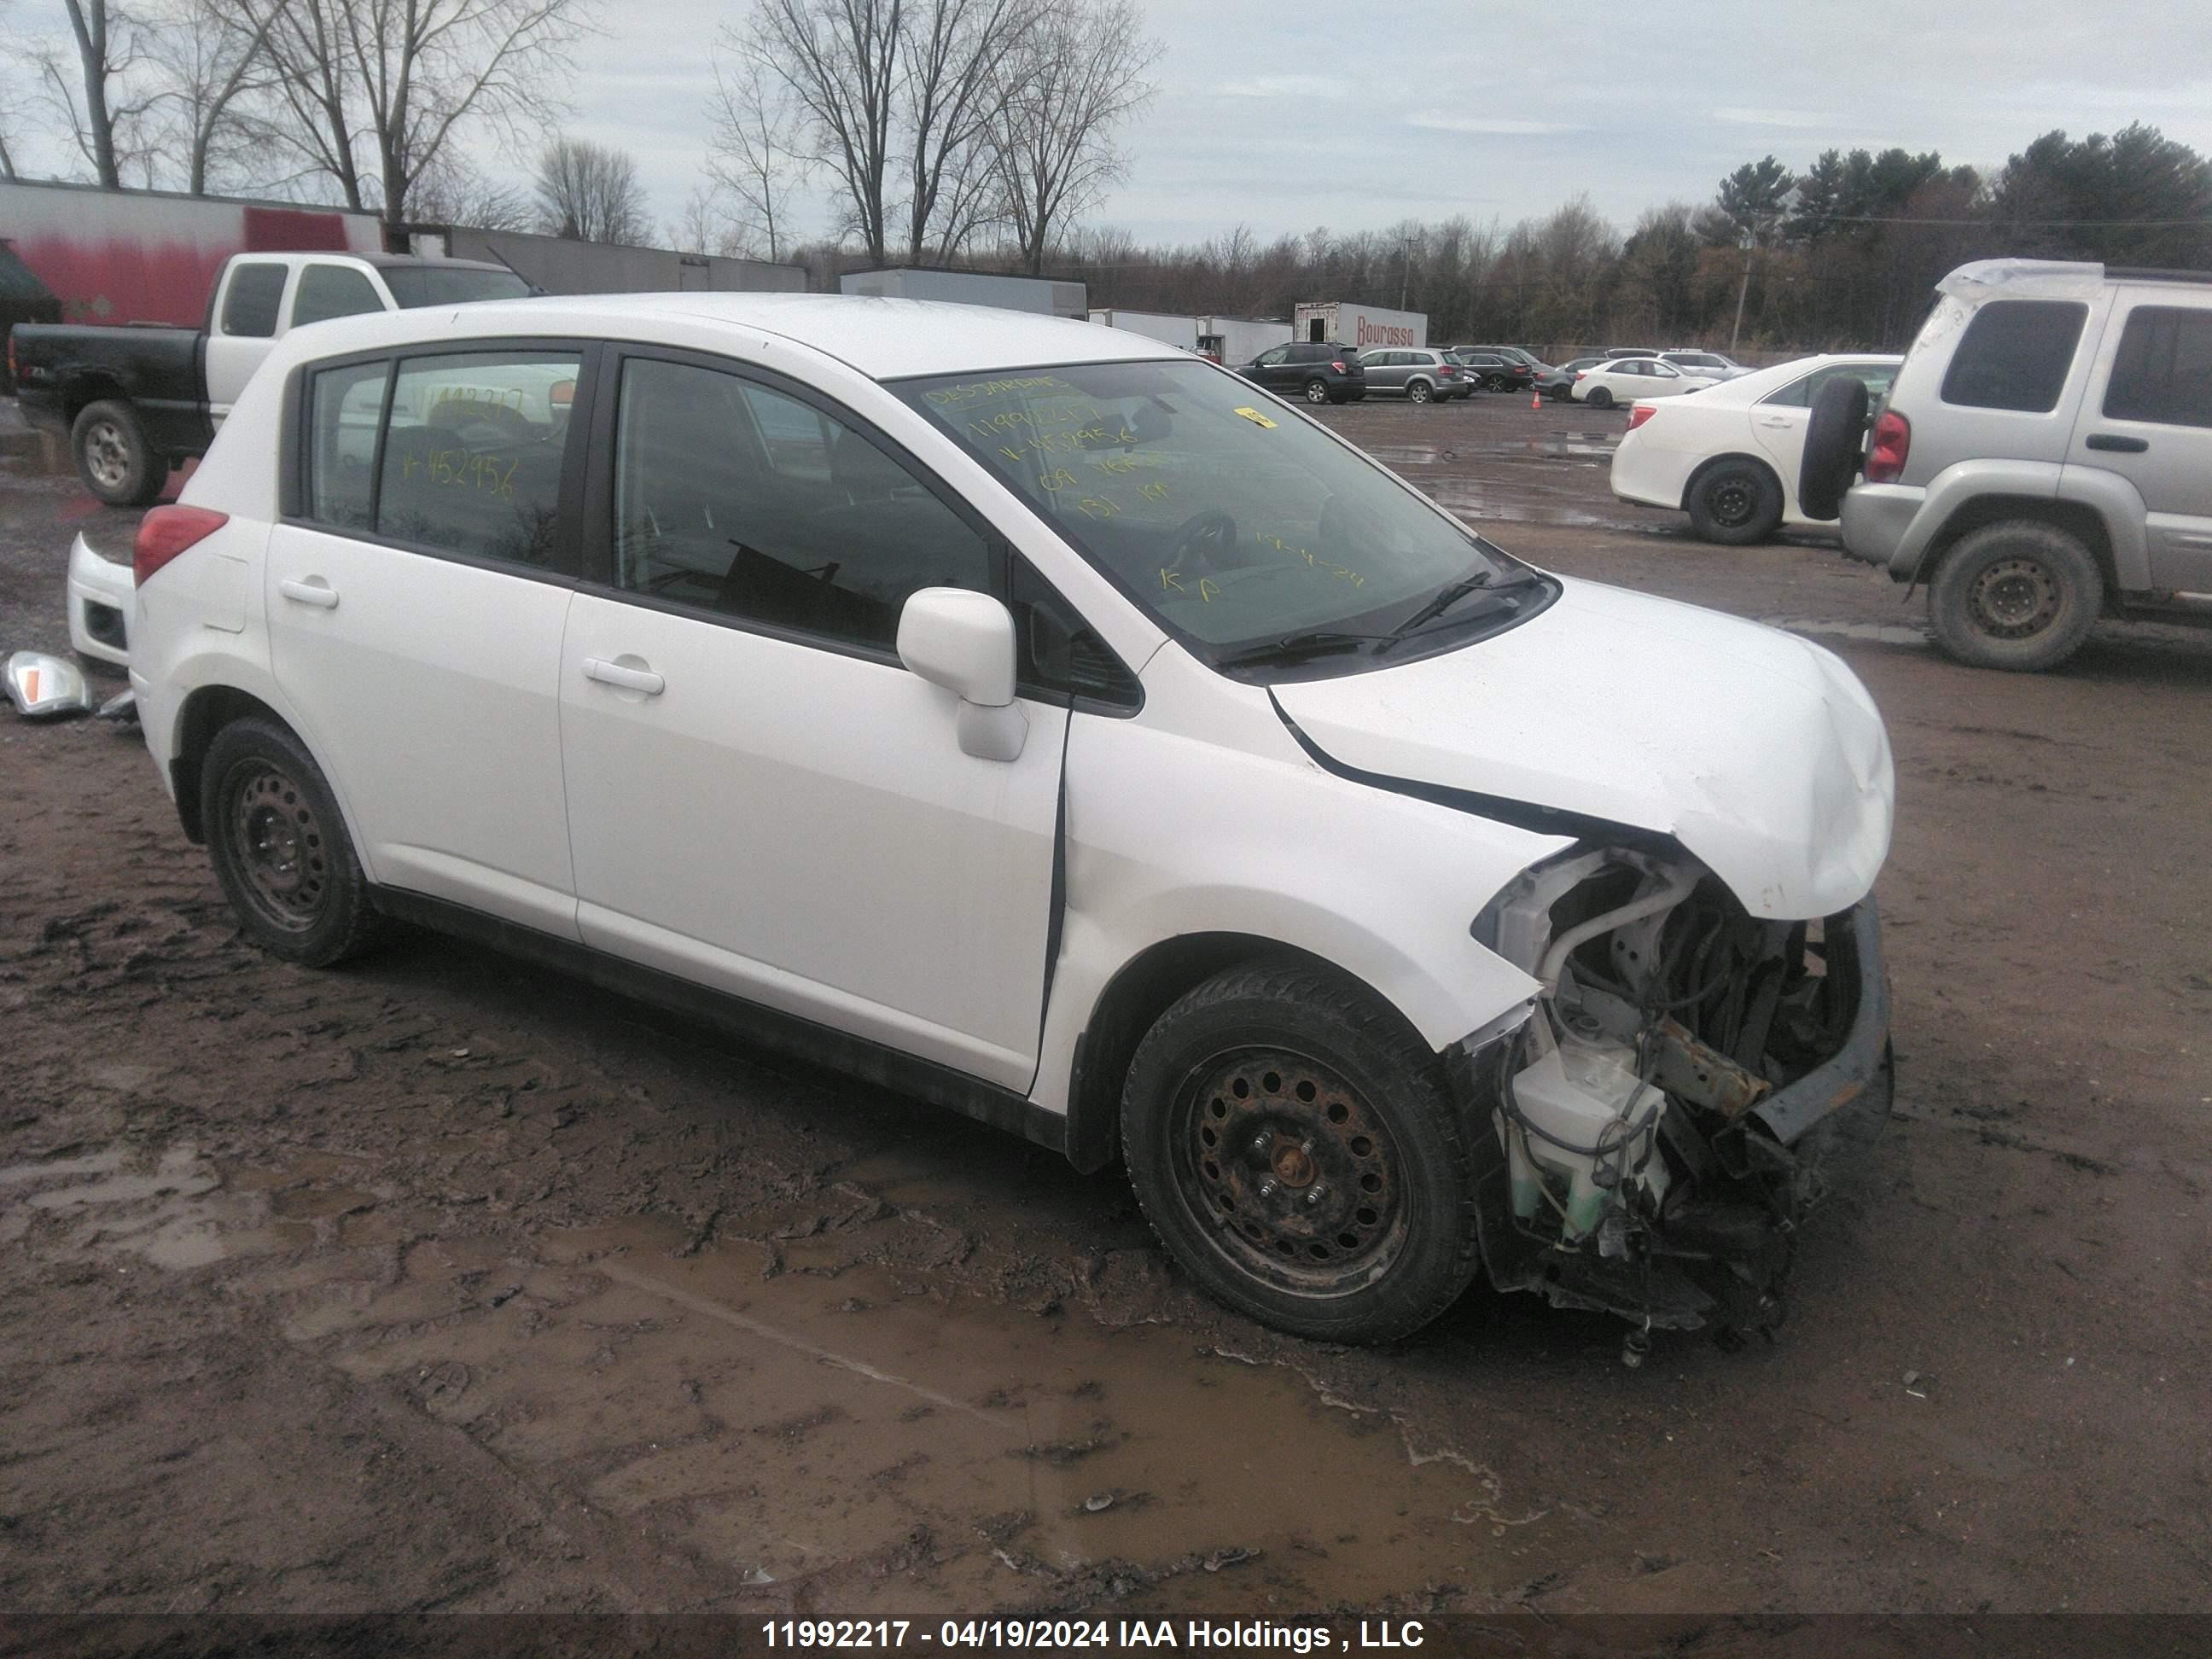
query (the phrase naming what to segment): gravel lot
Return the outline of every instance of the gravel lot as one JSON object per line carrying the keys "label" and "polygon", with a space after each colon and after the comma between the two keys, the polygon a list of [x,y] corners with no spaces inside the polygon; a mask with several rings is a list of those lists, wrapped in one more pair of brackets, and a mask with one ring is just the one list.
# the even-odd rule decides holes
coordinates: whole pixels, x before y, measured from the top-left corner
{"label": "gravel lot", "polygon": [[[2107,627],[2063,674],[2024,679],[1954,667],[1923,643],[1919,605],[1817,539],[1732,551],[1688,541],[1678,517],[1612,502],[1603,469],[1621,418],[1499,398],[1441,408],[1360,405],[1327,418],[1508,546],[1547,566],[1786,623],[1844,653],[1882,704],[1899,757],[1899,830],[1881,890],[1898,1009],[1899,1115],[1853,1188],[1808,1232],[1778,1340],[1739,1352],[1678,1337],[1625,1370],[1618,1323],[1477,1291],[1422,1339],[1389,1352],[1338,1351],[1278,1339],[1204,1302],[1158,1251],[1117,1174],[1080,1178],[1045,1152],[904,1099],[728,1046],[576,984],[422,934],[337,974],[295,971],[241,944],[200,851],[185,843],[133,731],[0,719],[0,1607],[58,1610],[671,1609],[799,1613],[1373,1611],[2212,1610],[2212,1483],[2204,1425],[2212,1297],[2212,815],[2207,809],[2212,636]],[[0,647],[67,645],[59,599],[70,534],[123,550],[132,523],[63,480],[0,471]]]}

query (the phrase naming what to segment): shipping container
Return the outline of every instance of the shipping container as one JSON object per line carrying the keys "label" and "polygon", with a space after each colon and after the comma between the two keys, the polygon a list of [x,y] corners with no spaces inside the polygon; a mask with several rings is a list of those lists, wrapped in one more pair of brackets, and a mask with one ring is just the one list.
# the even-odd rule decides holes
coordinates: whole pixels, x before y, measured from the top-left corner
{"label": "shipping container", "polygon": [[805,292],[807,286],[806,270],[801,266],[719,256],[684,254],[662,249],[587,242],[535,234],[416,225],[393,237],[409,252],[501,264],[550,295],[645,292]]}
{"label": "shipping container", "polygon": [[1088,320],[1087,289],[1081,282],[921,268],[897,268],[847,273],[839,278],[839,292],[848,295],[965,303],[1081,320]]}
{"label": "shipping container", "polygon": [[1200,352],[1231,368],[1247,364],[1270,348],[1289,343],[1293,337],[1292,325],[1279,320],[1264,320],[1222,316],[1200,318]]}
{"label": "shipping container", "polygon": [[1341,343],[1360,351],[1387,347],[1421,347],[1426,345],[1426,314],[1341,302],[1312,302],[1296,305],[1294,314],[1296,337],[1302,341]]}
{"label": "shipping container", "polygon": [[1195,354],[1199,349],[1200,322],[1197,318],[1110,308],[1093,309],[1088,313],[1091,322],[1129,331]]}
{"label": "shipping container", "polygon": [[195,327],[203,322],[216,273],[228,257],[238,252],[380,252],[385,250],[381,222],[376,214],[291,204],[188,196],[162,191],[107,191],[93,186],[40,181],[0,180],[0,228],[20,263],[56,301],[62,321],[98,324],[142,323]]}

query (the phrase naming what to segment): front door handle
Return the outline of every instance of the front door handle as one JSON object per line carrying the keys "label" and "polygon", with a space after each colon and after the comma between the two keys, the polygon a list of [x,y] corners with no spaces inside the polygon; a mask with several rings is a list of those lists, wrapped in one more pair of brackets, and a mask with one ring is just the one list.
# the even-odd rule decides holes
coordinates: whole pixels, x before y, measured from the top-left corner
{"label": "front door handle", "polygon": [[2128,453],[2139,453],[2147,452],[2149,447],[2147,440],[2139,437],[2100,433],[2088,435],[2085,440],[2085,447],[2093,450]]}
{"label": "front door handle", "polygon": [[325,610],[334,610],[339,603],[337,593],[319,577],[307,580],[281,579],[278,584],[278,591],[283,597],[295,602]]}
{"label": "front door handle", "polygon": [[629,667],[619,663],[588,657],[582,665],[586,678],[648,696],[660,696],[665,689],[665,677],[647,669]]}

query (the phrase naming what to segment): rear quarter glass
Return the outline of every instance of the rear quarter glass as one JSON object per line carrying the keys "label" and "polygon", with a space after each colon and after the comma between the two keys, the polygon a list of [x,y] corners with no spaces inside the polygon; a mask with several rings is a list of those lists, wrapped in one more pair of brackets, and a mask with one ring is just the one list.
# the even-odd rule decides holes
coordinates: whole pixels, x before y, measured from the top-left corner
{"label": "rear quarter glass", "polygon": [[2087,316],[2087,306],[2077,301],[1998,300],[1982,305],[1967,325],[1945,374],[1940,396],[1944,403],[1958,406],[2047,414],[2057,408]]}

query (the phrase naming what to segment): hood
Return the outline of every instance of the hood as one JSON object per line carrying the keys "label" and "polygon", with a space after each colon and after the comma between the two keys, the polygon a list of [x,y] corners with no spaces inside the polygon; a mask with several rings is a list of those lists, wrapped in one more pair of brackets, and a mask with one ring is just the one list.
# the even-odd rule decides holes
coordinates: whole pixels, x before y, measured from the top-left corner
{"label": "hood", "polygon": [[1834,915],[1869,893],[1890,844],[1894,791],[1891,750],[1881,717],[1862,684],[1833,653],[1781,631],[1690,606],[1588,582],[1564,580],[1561,598],[1526,623],[1465,647],[1397,667],[1273,687],[1277,703],[1309,743],[1331,761],[1368,774],[1567,811],[1671,835],[1729,887],[1752,916],[1789,921]]}

